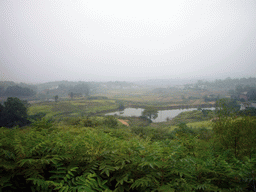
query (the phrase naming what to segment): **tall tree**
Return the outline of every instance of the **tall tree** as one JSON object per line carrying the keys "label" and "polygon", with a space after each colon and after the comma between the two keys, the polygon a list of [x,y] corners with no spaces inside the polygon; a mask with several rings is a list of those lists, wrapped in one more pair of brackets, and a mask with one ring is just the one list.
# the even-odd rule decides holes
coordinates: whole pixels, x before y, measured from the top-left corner
{"label": "tall tree", "polygon": [[58,100],[58,95],[56,95],[55,98],[55,102],[59,101]]}
{"label": "tall tree", "polygon": [[74,94],[72,91],[70,94],[71,100],[73,100]]}
{"label": "tall tree", "polygon": [[155,119],[158,117],[158,110],[151,107],[147,107],[147,109],[146,107],[142,113],[142,116],[148,117],[150,120]]}
{"label": "tall tree", "polygon": [[6,102],[4,102],[4,106],[0,106],[1,113],[0,120],[0,128],[1,126],[5,127],[22,126],[29,124],[29,122],[27,112],[27,108],[24,102],[19,99],[15,97],[8,97]]}
{"label": "tall tree", "polygon": [[240,109],[240,105],[238,104],[236,100],[232,99],[224,98],[225,99],[221,99],[217,100],[216,105],[216,114],[220,117],[225,117],[233,115],[237,113]]}

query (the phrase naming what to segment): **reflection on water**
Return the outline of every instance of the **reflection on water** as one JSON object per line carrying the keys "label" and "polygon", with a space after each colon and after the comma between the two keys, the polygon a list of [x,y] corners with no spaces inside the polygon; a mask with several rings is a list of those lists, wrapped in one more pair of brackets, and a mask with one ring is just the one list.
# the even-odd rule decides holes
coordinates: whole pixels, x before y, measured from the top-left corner
{"label": "reflection on water", "polygon": [[[171,120],[173,118],[182,112],[189,111],[197,110],[197,108],[191,108],[187,109],[181,109],[163,110],[159,110],[158,113],[158,117],[152,122],[163,122],[167,120],[167,118]],[[111,115],[126,116],[130,117],[133,116],[140,117],[144,109],[142,108],[126,108],[122,111],[118,111],[110,113],[105,114],[107,115]],[[216,109],[213,107],[211,108],[201,108],[203,109],[212,110]]]}

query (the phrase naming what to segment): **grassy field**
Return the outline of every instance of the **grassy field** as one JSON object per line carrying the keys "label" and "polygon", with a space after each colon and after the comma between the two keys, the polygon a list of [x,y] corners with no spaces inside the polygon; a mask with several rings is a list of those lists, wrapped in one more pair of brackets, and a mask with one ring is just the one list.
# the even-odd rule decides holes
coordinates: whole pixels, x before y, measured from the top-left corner
{"label": "grassy field", "polygon": [[[187,126],[193,128],[203,128],[212,129],[212,122],[210,121],[199,121],[201,122],[197,122],[187,123]],[[178,128],[178,126],[176,125],[172,126],[171,127],[170,125],[169,130],[172,131],[176,128]]]}
{"label": "grassy field", "polygon": [[110,100],[106,99],[102,100],[88,100],[84,99],[82,100],[62,101],[56,102],[58,103],[52,102],[45,102],[37,103],[33,104],[29,107],[28,112],[29,115],[33,115],[37,113],[42,112],[46,113],[46,117],[59,116],[63,116],[61,115],[68,116],[80,116],[98,113],[105,111],[109,111],[117,109],[119,105],[118,104],[115,100]]}
{"label": "grassy field", "polygon": [[168,90],[165,92],[158,92],[151,89],[141,89],[127,90],[119,89],[121,90],[115,89],[117,90],[110,90],[107,92],[96,94],[96,96],[105,96],[111,99],[123,101],[124,102],[126,106],[139,106],[143,107],[147,106],[160,107],[160,108],[165,107],[169,107],[187,105],[192,105],[197,106],[207,104],[214,104],[214,102],[205,102],[203,98],[203,96],[212,94],[212,92],[208,91],[203,91],[183,90],[179,90],[171,91],[173,90]]}
{"label": "grassy field", "polygon": [[[52,117],[62,118],[69,117],[82,117],[87,116],[104,115],[106,112],[118,110],[120,100],[111,98],[112,99],[89,99],[83,98],[85,99],[64,100],[64,99],[57,102],[48,102],[34,103],[29,107],[28,112],[29,115],[34,115],[38,113],[45,113],[47,118]],[[212,112],[206,116],[203,115],[201,111],[196,110],[194,111],[184,112],[180,114],[176,117],[170,121],[158,123],[152,123],[150,124],[147,120],[138,118],[122,117],[116,117],[119,118],[128,120],[129,126],[144,126],[142,127],[149,126],[155,128],[167,128],[171,131],[178,127],[176,125],[182,122],[187,124],[189,127],[198,128],[204,127],[207,128],[211,128],[210,121],[212,114]],[[133,95],[132,97],[130,94],[129,98],[136,100],[137,97]],[[158,106],[156,102],[155,105],[157,108],[165,103],[161,103],[160,102]],[[122,101],[129,97],[122,97]],[[151,95],[152,99],[155,95]]]}

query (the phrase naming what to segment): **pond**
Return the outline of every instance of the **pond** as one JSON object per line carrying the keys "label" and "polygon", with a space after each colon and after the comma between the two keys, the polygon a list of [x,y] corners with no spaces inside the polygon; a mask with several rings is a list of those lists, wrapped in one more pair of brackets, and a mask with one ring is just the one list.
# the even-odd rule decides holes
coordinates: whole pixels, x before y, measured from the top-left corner
{"label": "pond", "polygon": [[[189,111],[197,110],[197,108],[189,108],[187,109],[181,109],[163,110],[159,110],[158,113],[158,117],[154,120],[151,121],[155,122],[163,122],[167,120],[168,117],[170,120],[182,112]],[[108,115],[114,115],[130,117],[133,116],[137,117],[141,116],[142,113],[144,109],[142,108],[126,108],[122,111],[118,111],[110,113],[105,114]],[[214,110],[215,108],[213,107],[211,108],[201,108],[203,109],[210,110]]]}

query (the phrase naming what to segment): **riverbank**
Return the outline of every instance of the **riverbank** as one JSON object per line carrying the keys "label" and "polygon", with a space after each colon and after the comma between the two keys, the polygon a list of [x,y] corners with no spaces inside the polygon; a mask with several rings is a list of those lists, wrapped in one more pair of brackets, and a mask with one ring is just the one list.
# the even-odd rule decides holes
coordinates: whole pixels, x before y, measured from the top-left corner
{"label": "riverbank", "polygon": [[[191,104],[193,105],[174,105],[163,107],[153,107],[155,106],[151,107],[159,110],[163,110],[178,109],[182,109],[197,108],[208,108],[215,107],[215,103],[208,103],[210,104],[205,104],[195,105]],[[144,105],[136,105],[132,104],[128,106],[131,108],[145,108],[149,106]]]}

